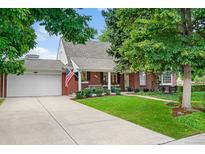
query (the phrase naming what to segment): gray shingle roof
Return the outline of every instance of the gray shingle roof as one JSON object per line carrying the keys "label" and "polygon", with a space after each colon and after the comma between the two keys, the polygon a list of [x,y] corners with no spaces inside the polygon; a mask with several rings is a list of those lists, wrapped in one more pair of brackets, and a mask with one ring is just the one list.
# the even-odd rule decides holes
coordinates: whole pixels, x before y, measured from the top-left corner
{"label": "gray shingle roof", "polygon": [[78,57],[71,57],[72,60],[77,64],[80,69],[88,71],[113,71],[113,69],[115,66],[115,64],[113,60],[111,59],[102,59],[94,58]]}
{"label": "gray shingle roof", "polygon": [[25,59],[25,66],[27,71],[62,71],[64,66],[62,62],[59,60],[55,60],[39,59]]}
{"label": "gray shingle roof", "polygon": [[87,70],[111,70],[115,67],[115,64],[112,57],[107,54],[106,50],[109,48],[110,44],[106,42],[90,41],[86,42],[86,44],[80,44],[74,45],[73,43],[67,42],[63,39],[62,38],[62,42],[65,50],[69,65],[72,65],[71,60],[71,59],[77,64],[80,69]]}

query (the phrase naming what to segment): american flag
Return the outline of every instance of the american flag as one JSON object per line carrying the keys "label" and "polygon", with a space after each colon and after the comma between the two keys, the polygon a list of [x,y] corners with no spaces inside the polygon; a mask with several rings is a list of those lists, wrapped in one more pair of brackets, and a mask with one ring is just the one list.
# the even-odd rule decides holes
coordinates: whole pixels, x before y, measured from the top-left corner
{"label": "american flag", "polygon": [[66,76],[65,83],[65,87],[68,87],[68,84],[70,80],[73,76],[74,74],[74,72],[68,68],[66,68]]}

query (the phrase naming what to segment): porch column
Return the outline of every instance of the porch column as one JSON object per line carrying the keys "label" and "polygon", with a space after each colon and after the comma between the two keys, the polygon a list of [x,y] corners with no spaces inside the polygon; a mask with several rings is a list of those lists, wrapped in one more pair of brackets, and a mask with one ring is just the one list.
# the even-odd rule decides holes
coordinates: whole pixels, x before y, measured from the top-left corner
{"label": "porch column", "polygon": [[108,90],[111,90],[111,72],[108,72]]}
{"label": "porch column", "polygon": [[81,91],[82,90],[81,77],[81,71],[78,71],[78,91]]}

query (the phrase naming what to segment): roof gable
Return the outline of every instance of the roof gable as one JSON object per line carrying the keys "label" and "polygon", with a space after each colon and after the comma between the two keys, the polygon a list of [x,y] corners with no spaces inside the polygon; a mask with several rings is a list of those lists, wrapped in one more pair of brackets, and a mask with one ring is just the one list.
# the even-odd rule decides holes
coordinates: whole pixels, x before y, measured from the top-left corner
{"label": "roof gable", "polygon": [[[76,44],[78,45],[68,42],[67,42],[63,39],[61,39],[66,55],[68,61],[68,65],[73,66],[75,70],[76,69],[87,71],[91,70],[94,71],[113,71],[115,66],[115,63],[112,57],[108,55],[107,50],[110,46],[110,43],[105,42],[89,41],[85,43],[87,44]],[[74,62],[77,67],[74,66],[73,63]]]}
{"label": "roof gable", "polygon": [[65,51],[67,55],[67,57],[82,57],[91,58],[108,59],[112,59],[112,57],[107,54],[106,50],[109,48],[110,44],[106,42],[89,41],[84,44],[76,44],[78,45],[68,42],[66,42],[63,38],[62,40]]}

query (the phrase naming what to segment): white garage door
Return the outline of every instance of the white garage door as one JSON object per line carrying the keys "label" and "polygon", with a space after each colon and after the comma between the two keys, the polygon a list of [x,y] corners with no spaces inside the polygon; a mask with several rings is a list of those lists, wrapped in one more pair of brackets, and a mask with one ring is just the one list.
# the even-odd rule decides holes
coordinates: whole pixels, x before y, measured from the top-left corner
{"label": "white garage door", "polygon": [[46,96],[57,95],[61,95],[61,89],[62,83],[61,81],[62,79],[60,74],[36,74],[25,74],[23,75],[18,76],[16,75],[9,75],[7,81],[7,95],[8,97],[25,96]]}

